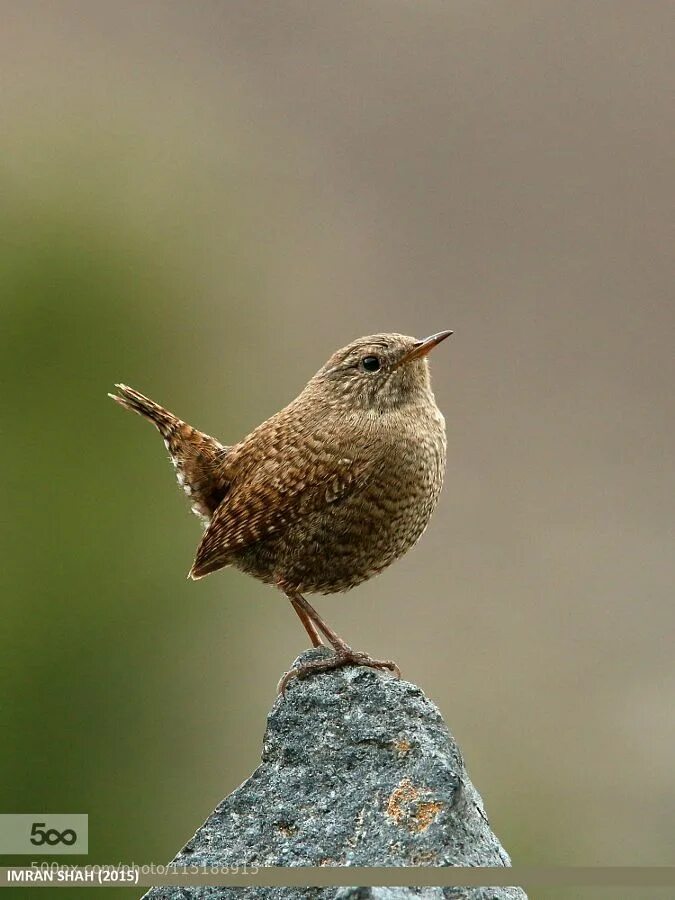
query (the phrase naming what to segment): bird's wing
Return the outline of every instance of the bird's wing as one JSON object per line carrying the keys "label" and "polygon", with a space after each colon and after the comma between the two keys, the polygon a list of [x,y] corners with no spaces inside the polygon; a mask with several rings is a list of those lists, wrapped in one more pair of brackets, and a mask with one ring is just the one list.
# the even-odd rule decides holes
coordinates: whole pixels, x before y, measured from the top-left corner
{"label": "bird's wing", "polygon": [[190,577],[199,578],[227,565],[235,553],[275,533],[286,529],[302,517],[330,506],[363,487],[376,469],[372,459],[355,459],[347,455],[335,455],[327,460],[323,454],[320,462],[311,463],[310,459],[303,459],[296,448],[290,459],[282,455],[266,460],[258,466],[252,475],[233,485],[214,514],[200,542]]}

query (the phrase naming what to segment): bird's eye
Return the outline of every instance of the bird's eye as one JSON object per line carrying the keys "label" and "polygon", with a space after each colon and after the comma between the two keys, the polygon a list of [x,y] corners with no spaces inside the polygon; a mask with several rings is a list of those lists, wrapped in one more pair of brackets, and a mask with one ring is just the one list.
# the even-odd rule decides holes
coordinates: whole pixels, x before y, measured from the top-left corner
{"label": "bird's eye", "polygon": [[380,359],[376,356],[367,356],[362,359],[362,365],[363,369],[367,372],[375,372],[379,370],[381,366]]}

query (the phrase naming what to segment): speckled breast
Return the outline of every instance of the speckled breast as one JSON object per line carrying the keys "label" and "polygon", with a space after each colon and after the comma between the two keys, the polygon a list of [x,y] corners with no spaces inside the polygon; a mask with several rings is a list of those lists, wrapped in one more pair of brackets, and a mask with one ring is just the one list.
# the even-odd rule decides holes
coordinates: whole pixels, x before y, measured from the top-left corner
{"label": "speckled breast", "polygon": [[424,532],[438,499],[443,482],[446,448],[444,422],[438,410],[423,427],[399,429],[393,442],[390,433],[381,459],[375,473],[362,488],[304,519],[266,550],[258,549],[267,559],[258,558],[258,563],[272,564],[276,574],[302,592],[328,594],[348,590],[380,572],[412,547]]}

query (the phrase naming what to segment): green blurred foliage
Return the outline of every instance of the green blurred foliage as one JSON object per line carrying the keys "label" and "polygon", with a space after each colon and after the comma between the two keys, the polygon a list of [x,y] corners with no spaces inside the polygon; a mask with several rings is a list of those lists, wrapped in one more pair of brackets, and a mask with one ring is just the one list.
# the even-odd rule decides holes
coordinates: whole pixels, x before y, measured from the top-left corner
{"label": "green blurred foliage", "polygon": [[[185,805],[194,794],[176,762],[185,754],[198,766],[202,758],[175,712],[201,675],[186,671],[191,651],[179,649],[186,638],[186,606],[199,602],[183,580],[200,528],[183,511],[161,443],[141,421],[122,413],[105,395],[118,379],[179,395],[175,382],[205,381],[208,363],[188,325],[208,318],[194,291],[199,279],[197,258],[146,227],[120,221],[105,201],[106,182],[93,171],[80,171],[51,195],[32,190],[31,182],[8,185],[0,212],[0,232],[8,238],[0,243],[0,378],[3,400],[0,464],[3,474],[1,583],[3,636],[1,695],[4,737],[0,745],[3,811],[84,811],[90,815],[89,862],[164,860],[177,832],[186,834]],[[237,319],[227,301],[211,320],[226,351]],[[237,292],[247,285],[246,269],[232,254],[227,290]],[[88,179],[99,196],[82,205],[73,199]],[[158,793],[173,800],[157,809]],[[192,634],[203,631],[197,616]]]}

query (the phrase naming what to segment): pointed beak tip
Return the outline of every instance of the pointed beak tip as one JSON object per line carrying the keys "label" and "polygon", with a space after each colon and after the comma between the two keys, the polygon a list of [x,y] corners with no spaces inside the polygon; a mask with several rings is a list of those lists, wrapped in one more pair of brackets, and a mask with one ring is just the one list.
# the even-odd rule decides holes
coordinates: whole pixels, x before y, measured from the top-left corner
{"label": "pointed beak tip", "polygon": [[453,330],[446,330],[434,334],[418,342],[403,358],[400,362],[403,363],[426,356],[431,350],[448,337],[453,334]]}
{"label": "pointed beak tip", "polygon": [[426,354],[440,343],[453,334],[453,330],[445,330],[434,334],[421,341],[419,348],[421,350]]}

